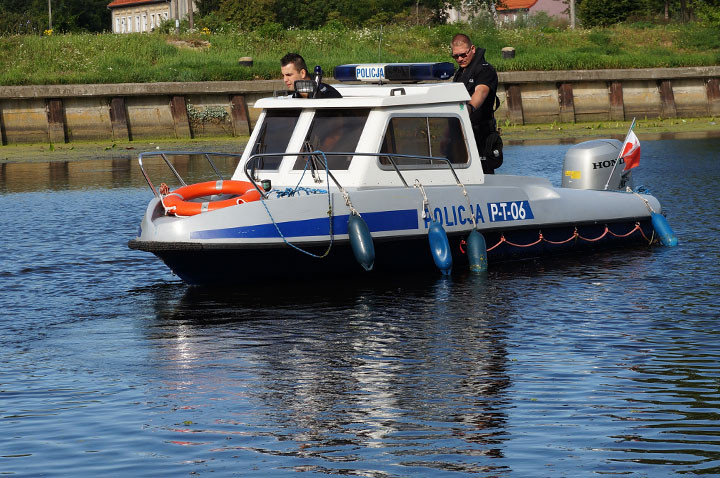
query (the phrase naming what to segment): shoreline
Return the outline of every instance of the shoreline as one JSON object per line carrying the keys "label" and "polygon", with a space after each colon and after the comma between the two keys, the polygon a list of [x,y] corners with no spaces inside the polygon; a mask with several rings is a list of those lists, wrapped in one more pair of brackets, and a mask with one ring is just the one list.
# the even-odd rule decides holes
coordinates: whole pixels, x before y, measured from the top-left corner
{"label": "shoreline", "polygon": [[[243,151],[250,136],[189,139],[163,138],[150,140],[130,141],[95,141],[54,144],[41,143],[27,144],[16,144],[0,146],[0,164],[38,162],[105,160],[135,159],[140,152],[155,150],[214,151],[239,153]],[[592,139],[605,138],[623,139],[630,125],[630,121],[607,121],[603,122],[533,124],[519,125],[500,125],[505,146],[548,144],[572,144]],[[634,130],[640,140],[720,138],[720,118],[706,117],[707,118],[645,119],[638,119]]]}

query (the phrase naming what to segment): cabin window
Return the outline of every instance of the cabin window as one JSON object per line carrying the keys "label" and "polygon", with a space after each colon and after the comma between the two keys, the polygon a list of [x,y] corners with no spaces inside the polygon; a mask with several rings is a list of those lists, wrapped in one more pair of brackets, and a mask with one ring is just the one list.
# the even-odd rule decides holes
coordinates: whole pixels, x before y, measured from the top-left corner
{"label": "cabin window", "polygon": [[[369,113],[369,109],[354,109],[350,110],[338,109],[316,110],[311,126],[305,140],[303,151],[313,151],[318,150],[331,153],[336,152],[355,152]],[[348,169],[352,158],[352,155],[327,155],[328,168],[335,170]],[[295,162],[294,169],[305,169],[308,157],[301,156]],[[319,169],[325,169],[323,160],[321,156],[315,159],[314,166]]]}
{"label": "cabin window", "polygon": [[[385,134],[380,152],[410,155],[428,156],[448,158],[453,165],[464,165],[468,163],[468,153],[465,139],[459,117],[394,117],[390,120]],[[407,169],[431,168],[437,165],[447,166],[445,161],[431,161],[409,158],[394,158],[395,163],[400,167]],[[392,165],[387,157],[381,157],[380,164],[383,169],[391,169]]]}
{"label": "cabin window", "polygon": [[[280,109],[276,110],[267,110],[261,129],[253,148],[253,154],[264,153],[285,153],[299,117],[300,113],[300,109]],[[277,156],[266,156],[257,160],[257,169],[266,170],[278,170],[283,157],[281,154]]]}

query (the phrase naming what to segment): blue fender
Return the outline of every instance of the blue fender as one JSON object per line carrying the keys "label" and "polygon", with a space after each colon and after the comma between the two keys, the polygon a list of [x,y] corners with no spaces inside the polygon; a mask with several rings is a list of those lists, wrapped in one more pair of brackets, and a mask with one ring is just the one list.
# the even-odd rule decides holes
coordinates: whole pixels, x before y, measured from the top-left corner
{"label": "blue fender", "polygon": [[665,246],[672,247],[677,246],[678,242],[677,236],[675,235],[665,217],[661,214],[653,212],[651,214],[651,219],[653,227],[660,240],[661,244]]}
{"label": "blue fender", "polygon": [[351,214],[348,219],[348,234],[353,253],[359,264],[367,271],[373,270],[375,256],[374,245],[369,229],[365,221],[359,215]]}
{"label": "blue fender", "polygon": [[484,236],[475,229],[473,229],[468,236],[467,241],[467,253],[471,272],[486,272],[488,268],[487,253],[487,248]]}
{"label": "blue fender", "polygon": [[436,265],[444,275],[449,275],[452,267],[452,256],[448,238],[444,229],[440,223],[436,221],[432,221],[429,227],[428,237],[432,256]]}

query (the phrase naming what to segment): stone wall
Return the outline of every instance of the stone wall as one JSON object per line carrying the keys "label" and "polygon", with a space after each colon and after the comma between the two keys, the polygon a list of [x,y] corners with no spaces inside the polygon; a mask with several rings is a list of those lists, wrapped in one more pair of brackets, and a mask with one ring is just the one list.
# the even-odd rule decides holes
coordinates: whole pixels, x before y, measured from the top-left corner
{"label": "stone wall", "polygon": [[[252,108],[257,99],[272,95],[274,91],[286,88],[280,79],[247,82],[220,82],[28,86],[6,87],[0,88],[0,129],[2,144],[51,142],[58,143],[82,140],[126,140],[168,137],[182,138],[239,136],[248,135],[260,112]],[[498,121],[517,124],[625,120],[635,117],[700,117],[720,115],[720,66],[710,67],[616,70],[505,72],[499,74],[500,84],[498,94],[502,104],[496,114]]]}

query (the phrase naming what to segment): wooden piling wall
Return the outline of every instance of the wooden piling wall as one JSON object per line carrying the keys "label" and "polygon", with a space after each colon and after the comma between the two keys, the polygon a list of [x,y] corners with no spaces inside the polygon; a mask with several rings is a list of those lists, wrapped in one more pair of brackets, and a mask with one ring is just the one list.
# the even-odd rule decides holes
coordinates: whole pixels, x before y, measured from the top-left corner
{"label": "wooden piling wall", "polygon": [[[186,138],[207,137],[229,137],[249,134],[260,112],[252,107],[256,100],[285,88],[280,79],[248,82],[221,82],[21,86],[0,88],[0,139],[3,145],[17,143],[54,143],[84,140],[127,140],[166,137]],[[608,70],[500,72],[498,94],[502,104],[495,115],[500,123],[524,124],[558,122],[611,121],[650,117],[654,118],[697,117],[720,115],[720,66],[708,67]]]}

